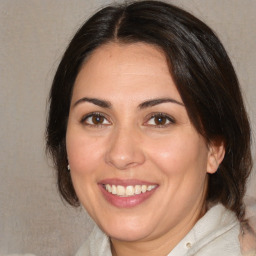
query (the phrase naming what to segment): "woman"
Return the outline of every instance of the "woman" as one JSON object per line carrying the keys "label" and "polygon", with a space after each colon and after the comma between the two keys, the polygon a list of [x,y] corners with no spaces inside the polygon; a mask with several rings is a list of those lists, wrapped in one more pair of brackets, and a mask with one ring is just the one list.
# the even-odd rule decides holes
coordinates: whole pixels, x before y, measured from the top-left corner
{"label": "woman", "polygon": [[[217,255],[242,255],[238,234],[246,232],[241,227],[245,220],[245,212],[243,200],[246,182],[251,170],[250,129],[235,72],[229,59],[222,45],[210,28],[190,14],[174,6],[159,1],[142,1],[124,5],[115,5],[102,9],[88,20],[80,29],[69,44],[56,73],[50,94],[50,107],[47,131],[47,147],[53,158],[58,176],[58,184],[61,195],[73,206],[77,206],[81,203],[97,225],[86,243],[82,246],[77,255]],[[246,234],[239,238],[242,243]]]}

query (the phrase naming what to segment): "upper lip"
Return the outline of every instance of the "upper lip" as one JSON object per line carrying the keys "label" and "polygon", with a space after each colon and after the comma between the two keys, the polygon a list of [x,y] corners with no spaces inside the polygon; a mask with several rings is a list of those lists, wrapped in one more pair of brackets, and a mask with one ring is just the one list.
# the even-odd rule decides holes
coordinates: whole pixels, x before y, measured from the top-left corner
{"label": "upper lip", "polygon": [[145,181],[140,180],[136,179],[125,179],[109,178],[111,179],[106,179],[99,181],[99,184],[105,185],[103,184],[116,185],[128,186],[131,185],[158,185],[155,182]]}

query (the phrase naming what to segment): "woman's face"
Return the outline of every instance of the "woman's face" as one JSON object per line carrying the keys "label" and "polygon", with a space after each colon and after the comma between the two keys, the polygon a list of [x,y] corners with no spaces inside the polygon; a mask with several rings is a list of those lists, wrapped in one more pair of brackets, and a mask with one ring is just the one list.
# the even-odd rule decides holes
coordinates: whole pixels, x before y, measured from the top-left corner
{"label": "woman's face", "polygon": [[68,160],[70,164],[72,181],[79,200],[94,220],[112,239],[128,241],[144,241],[164,237],[183,236],[194,224],[202,212],[207,186],[207,174],[216,171],[218,163],[214,149],[206,144],[204,139],[195,129],[189,120],[187,112],[170,74],[164,54],[155,47],[143,43],[129,44],[110,43],[100,47],[89,57],[79,73],[74,86],[66,137]]}

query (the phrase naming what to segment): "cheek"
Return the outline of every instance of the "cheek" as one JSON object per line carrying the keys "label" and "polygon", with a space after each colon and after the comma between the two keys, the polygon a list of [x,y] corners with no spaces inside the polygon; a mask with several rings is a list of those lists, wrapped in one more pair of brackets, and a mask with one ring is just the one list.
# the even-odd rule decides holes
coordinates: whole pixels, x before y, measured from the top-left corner
{"label": "cheek", "polygon": [[73,172],[79,174],[92,173],[101,158],[103,153],[102,149],[104,148],[102,144],[105,142],[98,138],[91,138],[82,134],[77,131],[68,131],[66,138],[66,144],[69,164]]}
{"label": "cheek", "polygon": [[179,215],[182,213],[189,211],[193,208],[197,201],[204,197],[205,190],[207,183],[206,173],[208,150],[203,140],[197,136],[192,137],[183,135],[181,136],[174,136],[159,142],[152,145],[150,153],[152,162],[157,169],[159,174],[161,174],[162,185],[164,193],[169,195],[166,201],[166,208],[174,210]]}
{"label": "cheek", "polygon": [[201,174],[206,172],[207,163],[208,155],[208,151],[203,139],[199,135],[191,133],[182,133],[181,135],[177,134],[174,136],[169,136],[158,141],[147,147],[151,150],[149,154],[153,162],[167,175],[176,177],[185,176],[201,175]]}

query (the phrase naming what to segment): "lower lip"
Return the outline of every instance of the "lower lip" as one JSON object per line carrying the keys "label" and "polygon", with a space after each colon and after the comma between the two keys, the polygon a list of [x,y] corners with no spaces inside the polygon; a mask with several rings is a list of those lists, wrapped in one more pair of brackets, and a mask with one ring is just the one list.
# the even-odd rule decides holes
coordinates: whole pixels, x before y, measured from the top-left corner
{"label": "lower lip", "polygon": [[114,195],[106,191],[102,184],[98,186],[100,187],[100,189],[102,192],[105,199],[111,204],[116,207],[121,208],[129,208],[134,207],[141,204],[151,197],[154,192],[156,191],[157,187],[151,190],[152,191],[147,191],[144,193],[139,194],[137,195],[126,197],[120,197],[116,195]]}

